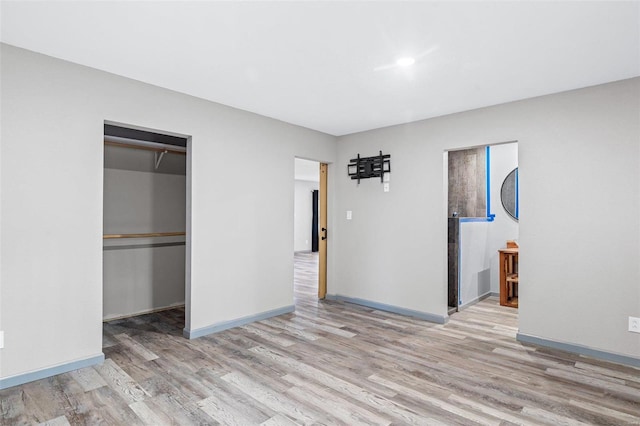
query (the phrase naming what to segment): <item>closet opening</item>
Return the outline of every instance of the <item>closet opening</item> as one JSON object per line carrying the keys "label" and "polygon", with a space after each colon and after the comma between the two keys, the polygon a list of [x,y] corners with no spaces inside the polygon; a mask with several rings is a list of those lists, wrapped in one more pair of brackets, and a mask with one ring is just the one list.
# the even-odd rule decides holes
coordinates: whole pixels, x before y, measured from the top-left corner
{"label": "closet opening", "polygon": [[187,277],[190,273],[187,262],[188,198],[187,148],[189,137],[105,122],[104,129],[103,247],[103,339],[105,353],[121,344],[135,344],[130,338],[143,323],[145,328],[182,336],[189,310]]}

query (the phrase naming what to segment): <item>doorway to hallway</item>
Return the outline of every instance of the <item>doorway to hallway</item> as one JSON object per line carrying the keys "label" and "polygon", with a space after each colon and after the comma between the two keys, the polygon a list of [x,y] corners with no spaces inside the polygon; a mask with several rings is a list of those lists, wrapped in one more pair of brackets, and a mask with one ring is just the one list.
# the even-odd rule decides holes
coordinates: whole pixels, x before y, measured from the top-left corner
{"label": "doorway to hallway", "polygon": [[327,187],[328,165],[317,161],[295,158],[294,205],[294,285],[295,299],[314,298],[317,305],[317,299],[324,299],[326,294],[327,244],[328,235],[327,222]]}

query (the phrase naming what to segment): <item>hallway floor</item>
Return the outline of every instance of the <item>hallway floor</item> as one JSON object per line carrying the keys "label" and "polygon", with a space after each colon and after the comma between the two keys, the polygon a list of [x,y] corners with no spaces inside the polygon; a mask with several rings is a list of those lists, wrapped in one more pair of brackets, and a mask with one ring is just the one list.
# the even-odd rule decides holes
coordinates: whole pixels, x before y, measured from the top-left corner
{"label": "hallway floor", "polygon": [[317,252],[298,252],[294,254],[294,298],[296,307],[301,306],[311,307],[318,306],[318,270],[319,256]]}

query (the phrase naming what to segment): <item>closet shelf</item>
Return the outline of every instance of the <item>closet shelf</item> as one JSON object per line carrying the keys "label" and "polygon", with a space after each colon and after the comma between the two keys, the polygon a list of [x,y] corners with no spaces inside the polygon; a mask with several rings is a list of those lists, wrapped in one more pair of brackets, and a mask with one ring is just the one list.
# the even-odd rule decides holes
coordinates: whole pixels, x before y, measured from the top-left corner
{"label": "closet shelf", "polygon": [[180,236],[184,236],[187,234],[184,232],[164,232],[162,233],[147,233],[125,234],[104,234],[102,239],[111,239],[132,238],[138,238],[159,237]]}

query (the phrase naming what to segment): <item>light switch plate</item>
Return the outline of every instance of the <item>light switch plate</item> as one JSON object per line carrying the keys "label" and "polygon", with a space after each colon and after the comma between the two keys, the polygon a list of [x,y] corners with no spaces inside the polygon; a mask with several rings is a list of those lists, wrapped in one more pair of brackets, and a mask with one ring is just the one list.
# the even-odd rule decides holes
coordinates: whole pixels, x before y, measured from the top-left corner
{"label": "light switch plate", "polygon": [[352,218],[352,211],[346,211],[346,218],[347,220],[351,220]]}
{"label": "light switch plate", "polygon": [[384,173],[383,177],[383,181],[386,182],[390,182],[390,175],[391,177],[390,173],[386,172],[388,173]]}
{"label": "light switch plate", "polygon": [[385,192],[389,192],[390,189],[389,184],[388,182],[387,182],[383,184],[383,191]]}
{"label": "light switch plate", "polygon": [[0,349],[3,349],[4,347],[4,331],[0,331]]}

